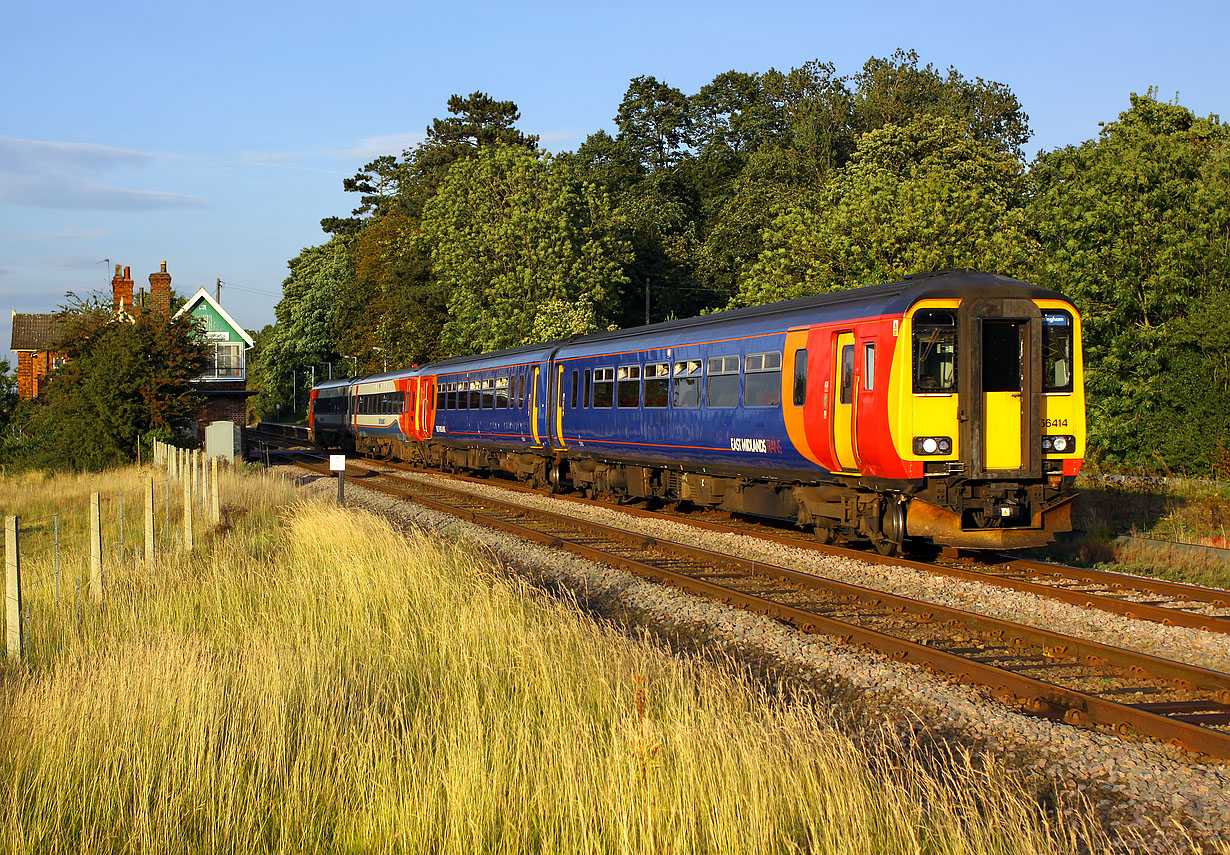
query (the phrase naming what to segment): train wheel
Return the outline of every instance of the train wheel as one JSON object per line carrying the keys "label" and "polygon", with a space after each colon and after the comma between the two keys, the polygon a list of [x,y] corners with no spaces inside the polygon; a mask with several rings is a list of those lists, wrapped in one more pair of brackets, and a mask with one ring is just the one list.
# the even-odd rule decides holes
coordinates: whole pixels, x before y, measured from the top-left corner
{"label": "train wheel", "polygon": [[880,554],[886,556],[895,556],[901,554],[901,544],[887,538],[881,537],[872,540],[875,550]]}
{"label": "train wheel", "polygon": [[836,540],[835,532],[830,528],[818,525],[813,528],[814,538],[822,544],[831,544]]}

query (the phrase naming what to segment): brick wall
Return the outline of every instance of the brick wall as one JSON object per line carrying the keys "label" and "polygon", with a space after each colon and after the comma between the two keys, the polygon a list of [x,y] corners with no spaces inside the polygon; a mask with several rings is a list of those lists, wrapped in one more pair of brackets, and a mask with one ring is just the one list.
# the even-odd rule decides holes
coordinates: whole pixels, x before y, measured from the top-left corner
{"label": "brick wall", "polygon": [[19,398],[28,399],[35,398],[46,389],[46,377],[50,370],[52,361],[55,355],[49,352],[19,351],[17,377]]}

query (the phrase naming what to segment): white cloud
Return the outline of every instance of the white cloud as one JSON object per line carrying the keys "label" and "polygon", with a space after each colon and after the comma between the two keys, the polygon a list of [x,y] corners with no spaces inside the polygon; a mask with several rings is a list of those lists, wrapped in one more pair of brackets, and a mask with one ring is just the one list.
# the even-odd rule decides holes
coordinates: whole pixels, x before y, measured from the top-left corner
{"label": "white cloud", "polygon": [[203,197],[158,190],[137,190],[109,185],[99,180],[99,173],[112,170],[145,167],[163,156],[89,143],[32,140],[0,136],[0,202],[44,208],[111,210],[148,210],[207,207]]}
{"label": "white cloud", "polygon": [[399,155],[405,150],[414,148],[426,139],[426,134],[422,132],[403,132],[359,139],[355,147],[331,152],[336,156],[353,162],[366,163],[382,155]]}

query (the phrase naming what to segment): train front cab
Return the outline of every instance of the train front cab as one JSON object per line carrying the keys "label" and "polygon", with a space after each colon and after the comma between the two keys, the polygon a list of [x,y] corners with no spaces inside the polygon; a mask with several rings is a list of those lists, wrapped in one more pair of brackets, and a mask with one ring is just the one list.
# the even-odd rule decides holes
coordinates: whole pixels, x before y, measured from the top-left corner
{"label": "train front cab", "polygon": [[1018,548],[1046,544],[1059,532],[1069,530],[1073,479],[1078,474],[1084,454],[1085,418],[1079,313],[1065,300],[997,296],[922,300],[907,311],[898,340],[890,400],[890,422],[894,427],[894,441],[910,475],[926,484],[909,502],[905,521],[906,533],[942,544],[987,548]]}

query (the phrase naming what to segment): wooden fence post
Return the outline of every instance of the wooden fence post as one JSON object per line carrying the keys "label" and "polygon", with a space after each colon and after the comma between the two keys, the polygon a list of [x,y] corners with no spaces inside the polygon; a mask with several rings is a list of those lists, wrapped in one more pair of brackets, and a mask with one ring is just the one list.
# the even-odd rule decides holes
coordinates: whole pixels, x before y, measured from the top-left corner
{"label": "wooden fence post", "polygon": [[220,510],[220,502],[219,473],[218,458],[214,456],[211,460],[211,503],[212,519],[214,526],[219,525],[221,521]]}
{"label": "wooden fence post", "polygon": [[6,588],[6,645],[8,658],[12,661],[20,661],[23,651],[22,600],[19,540],[19,519],[15,516],[7,516],[5,523]]}
{"label": "wooden fence post", "polygon": [[193,499],[192,492],[192,479],[185,476],[182,480],[183,514],[183,548],[187,551],[193,550],[193,524],[192,503]]}
{"label": "wooden fence post", "polygon": [[92,597],[95,602],[101,602],[103,598],[102,543],[101,534],[101,506],[99,493],[91,493],[89,514],[90,566],[90,588]]}
{"label": "wooden fence post", "polygon": [[154,505],[154,493],[153,478],[151,477],[145,480],[145,556],[147,562],[152,561],[155,553],[155,528]]}

